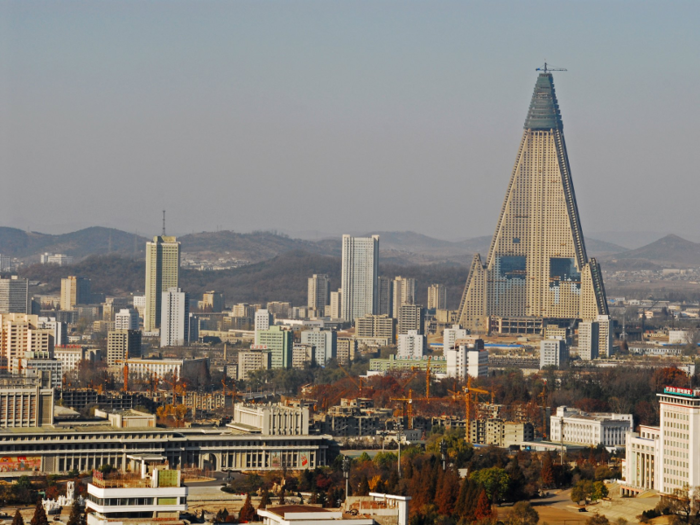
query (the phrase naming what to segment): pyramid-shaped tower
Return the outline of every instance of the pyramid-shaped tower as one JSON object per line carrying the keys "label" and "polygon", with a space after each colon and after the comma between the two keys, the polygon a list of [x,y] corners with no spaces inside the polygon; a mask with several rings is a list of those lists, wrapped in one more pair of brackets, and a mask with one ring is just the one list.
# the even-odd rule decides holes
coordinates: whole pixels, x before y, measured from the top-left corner
{"label": "pyramid-shaped tower", "polygon": [[552,74],[546,71],[538,76],[514,167],[488,255],[484,262],[479,254],[474,257],[459,309],[459,322],[474,333],[494,331],[510,333],[537,333],[546,322],[580,319],[593,321],[600,315],[608,315],[604,286],[598,262],[587,257],[577,206],[563,131],[563,124],[555,92]]}

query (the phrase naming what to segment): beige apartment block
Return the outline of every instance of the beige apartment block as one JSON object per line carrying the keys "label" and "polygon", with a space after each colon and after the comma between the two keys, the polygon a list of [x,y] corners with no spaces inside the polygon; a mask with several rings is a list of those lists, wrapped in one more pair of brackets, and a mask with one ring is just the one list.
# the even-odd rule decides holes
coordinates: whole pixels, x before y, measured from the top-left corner
{"label": "beige apartment block", "polygon": [[155,236],[153,241],[146,244],[146,263],[145,292],[146,302],[144,316],[144,331],[151,332],[159,328],[161,320],[161,312],[162,294],[172,288],[178,288],[179,284],[180,252],[180,244],[175,237],[167,236]]}

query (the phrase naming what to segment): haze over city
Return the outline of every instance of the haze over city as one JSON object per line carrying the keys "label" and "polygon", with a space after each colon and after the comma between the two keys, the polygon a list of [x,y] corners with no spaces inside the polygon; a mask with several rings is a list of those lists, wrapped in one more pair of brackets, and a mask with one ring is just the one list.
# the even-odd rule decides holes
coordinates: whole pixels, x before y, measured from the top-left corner
{"label": "haze over city", "polygon": [[180,234],[221,229],[243,231],[274,229],[305,236],[410,230],[449,240],[492,234],[515,157],[536,68],[546,61],[569,71],[555,75],[582,223],[588,235],[607,231],[675,233],[697,241],[695,203],[699,188],[697,134],[700,106],[697,95],[700,6],[695,2],[505,2],[175,2],[114,2],[102,3],[70,2],[2,2],[0,8],[0,164],[5,186],[1,225],[50,233],[63,233],[98,224],[151,235],[160,231],[160,209],[169,209],[169,231]]}

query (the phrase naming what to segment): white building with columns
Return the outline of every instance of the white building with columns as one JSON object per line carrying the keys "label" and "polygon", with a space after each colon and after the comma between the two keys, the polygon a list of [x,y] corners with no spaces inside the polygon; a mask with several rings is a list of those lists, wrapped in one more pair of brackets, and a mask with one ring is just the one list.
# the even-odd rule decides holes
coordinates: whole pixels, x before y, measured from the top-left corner
{"label": "white building with columns", "polygon": [[569,444],[586,445],[595,447],[601,444],[607,447],[620,447],[625,446],[627,433],[633,431],[633,414],[601,413],[587,413],[575,408],[559,406],[555,415],[550,416],[551,441]]}
{"label": "white building with columns", "polygon": [[626,443],[626,458],[623,465],[624,482],[621,486],[622,494],[629,496],[636,495],[647,490],[656,490],[663,494],[672,494],[677,491],[693,490],[700,485],[700,449],[697,445],[700,441],[700,389],[691,389],[675,387],[665,387],[663,393],[657,394],[659,401],[659,419],[660,423],[659,427],[640,426],[638,433],[628,433]]}

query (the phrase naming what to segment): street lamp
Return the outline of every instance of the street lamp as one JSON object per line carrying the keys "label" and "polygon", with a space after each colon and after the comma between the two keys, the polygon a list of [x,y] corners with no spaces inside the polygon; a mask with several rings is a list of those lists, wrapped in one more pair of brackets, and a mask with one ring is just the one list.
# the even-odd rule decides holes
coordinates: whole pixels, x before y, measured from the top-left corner
{"label": "street lamp", "polygon": [[447,444],[444,438],[442,438],[440,442],[439,448],[441,456],[442,461],[442,465],[443,473],[446,469],[447,449]]}

